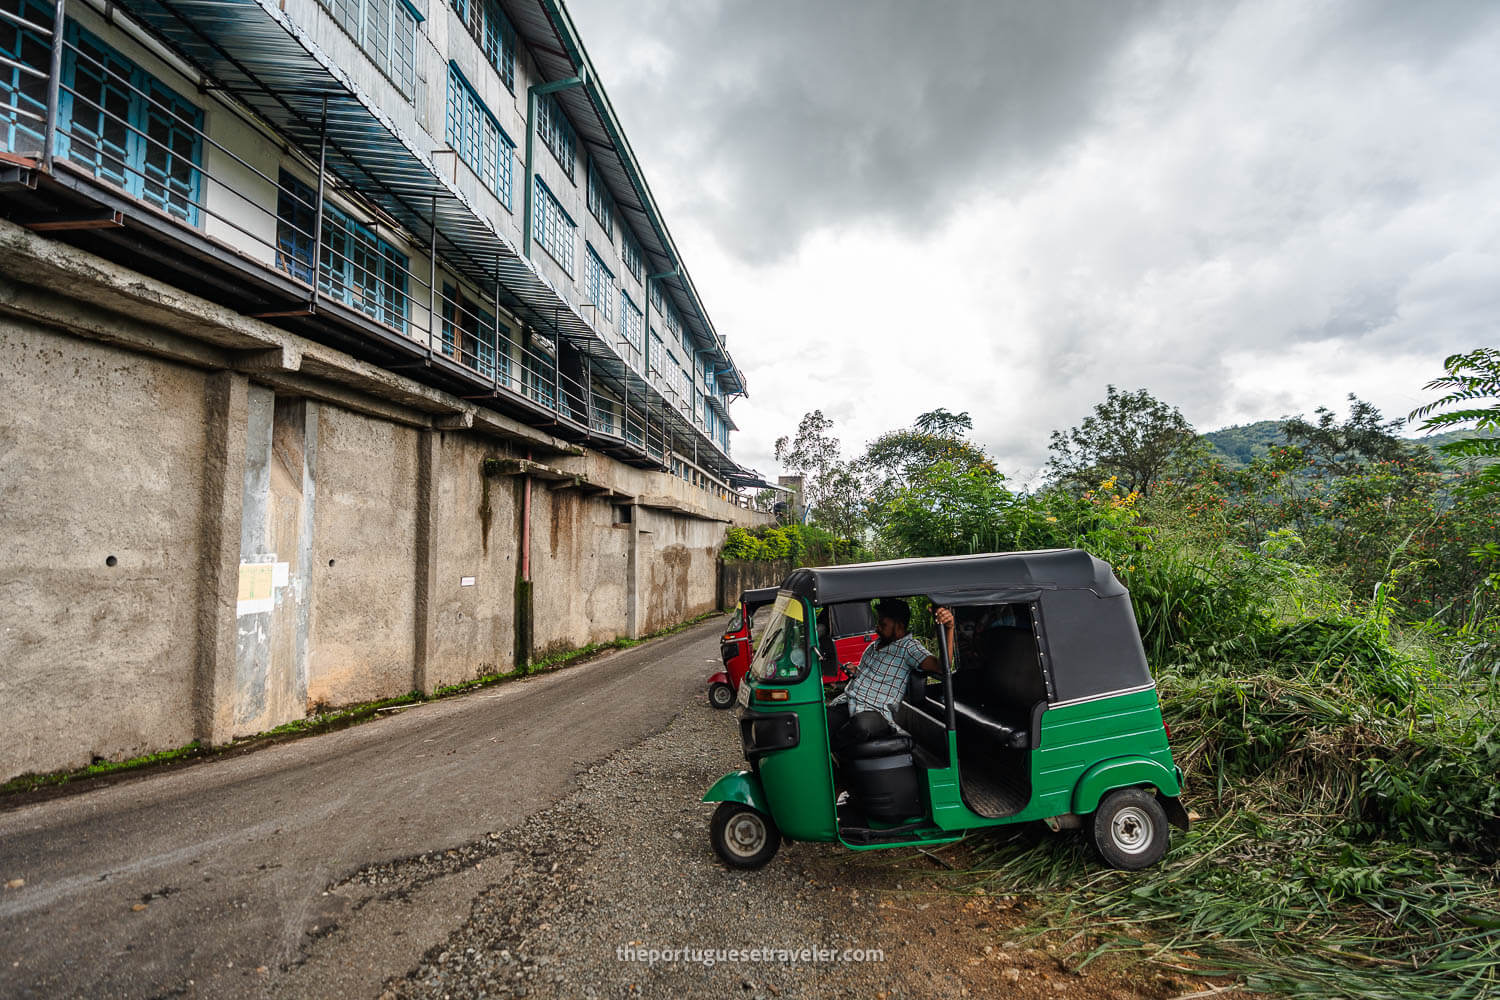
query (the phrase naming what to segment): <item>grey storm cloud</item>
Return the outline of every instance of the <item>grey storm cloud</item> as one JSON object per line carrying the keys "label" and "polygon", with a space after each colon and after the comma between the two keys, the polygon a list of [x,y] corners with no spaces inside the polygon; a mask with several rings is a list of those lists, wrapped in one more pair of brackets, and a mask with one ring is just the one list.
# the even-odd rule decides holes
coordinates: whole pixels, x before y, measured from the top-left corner
{"label": "grey storm cloud", "polygon": [[[738,455],[770,468],[770,442],[815,403],[838,416],[845,445],[857,445],[935,405],[974,412],[975,431],[1007,469],[1035,468],[1044,460],[1048,431],[1078,421],[1110,384],[1151,390],[1203,428],[1309,411],[1356,391],[1393,415],[1410,411],[1445,354],[1493,341],[1500,308],[1500,77],[1500,4],[1487,0],[1078,1],[568,0],[578,25],[715,318],[752,381],[752,398],[739,406]],[[963,363],[892,365],[914,339]],[[807,394],[804,370],[819,372],[817,393]]]}
{"label": "grey storm cloud", "polygon": [[[745,259],[758,262],[787,253],[812,229],[857,220],[880,221],[913,233],[937,226],[970,195],[1017,184],[1095,126],[1122,54],[1147,31],[1167,42],[1156,58],[1191,76],[1196,46],[1219,29],[1238,5],[1128,0],[1050,0],[1046,3],[984,0],[821,2],[814,0],[659,0],[638,4],[574,0],[593,49],[621,39],[647,39],[663,56],[621,81],[631,106],[664,112],[626,125],[642,148],[667,147],[692,165],[689,175],[673,179],[693,189],[680,203],[705,220]],[[1391,3],[1310,4],[1295,45],[1309,68],[1327,57],[1430,66],[1498,10],[1484,2]],[[1286,197],[1278,211],[1291,215],[1314,210],[1314,189]],[[1180,96],[1167,72],[1155,100],[1168,107]],[[1370,196],[1397,200],[1418,194],[1395,184]],[[1263,183],[1273,188],[1284,179],[1270,163]],[[1269,37],[1248,41],[1271,47],[1287,45],[1285,38]],[[1289,219],[1263,218],[1267,228]]]}
{"label": "grey storm cloud", "polygon": [[[732,233],[746,258],[775,257],[817,226],[859,218],[885,219],[912,230],[932,224],[977,185],[990,183],[995,173],[1046,155],[1089,125],[1100,78],[1120,46],[1158,5],[1146,2],[1090,3],[1073,0],[1033,3],[883,1],[828,3],[782,0],[762,3],[682,1],[627,11],[589,2],[573,4],[605,37],[625,18],[649,25],[653,41],[678,57],[664,59],[660,72],[630,81],[632,105],[677,109],[668,121],[625,124],[693,157],[699,172],[719,182],[701,187],[693,210],[715,218],[720,233]],[[673,131],[685,120],[692,132]]]}

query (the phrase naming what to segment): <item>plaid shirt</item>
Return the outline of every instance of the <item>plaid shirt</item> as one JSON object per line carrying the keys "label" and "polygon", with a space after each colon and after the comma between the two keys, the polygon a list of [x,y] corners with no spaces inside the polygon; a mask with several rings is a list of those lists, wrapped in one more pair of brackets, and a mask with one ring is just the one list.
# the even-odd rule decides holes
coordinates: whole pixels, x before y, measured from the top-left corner
{"label": "plaid shirt", "polygon": [[859,663],[857,675],[849,682],[841,699],[847,699],[851,715],[868,710],[877,711],[894,725],[892,709],[904,697],[909,677],[930,654],[914,637],[908,635],[881,648],[878,642],[867,647]]}

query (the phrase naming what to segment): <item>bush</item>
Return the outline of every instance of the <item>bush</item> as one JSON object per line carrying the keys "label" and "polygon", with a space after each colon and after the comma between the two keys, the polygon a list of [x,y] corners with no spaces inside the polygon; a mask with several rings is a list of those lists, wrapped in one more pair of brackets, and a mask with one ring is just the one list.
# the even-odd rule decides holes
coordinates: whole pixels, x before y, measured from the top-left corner
{"label": "bush", "polygon": [[[832,557],[820,560],[816,557],[819,551],[833,552],[833,548],[826,543],[832,537],[826,531],[805,526],[789,525],[747,529],[733,526],[727,529],[721,556],[727,560],[762,561],[788,561],[796,565],[802,565],[806,556],[813,555],[808,561],[815,565],[833,561]],[[816,540],[812,545],[809,541],[810,536]]]}

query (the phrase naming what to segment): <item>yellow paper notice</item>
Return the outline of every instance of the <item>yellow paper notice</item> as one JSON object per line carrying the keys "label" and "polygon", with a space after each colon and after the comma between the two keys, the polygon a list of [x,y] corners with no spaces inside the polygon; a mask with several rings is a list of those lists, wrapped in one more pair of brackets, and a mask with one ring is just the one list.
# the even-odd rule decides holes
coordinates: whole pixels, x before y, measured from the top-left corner
{"label": "yellow paper notice", "polygon": [[274,605],[273,588],[274,565],[270,563],[261,563],[253,564],[241,563],[239,572],[237,615],[242,615],[267,612],[272,610]]}

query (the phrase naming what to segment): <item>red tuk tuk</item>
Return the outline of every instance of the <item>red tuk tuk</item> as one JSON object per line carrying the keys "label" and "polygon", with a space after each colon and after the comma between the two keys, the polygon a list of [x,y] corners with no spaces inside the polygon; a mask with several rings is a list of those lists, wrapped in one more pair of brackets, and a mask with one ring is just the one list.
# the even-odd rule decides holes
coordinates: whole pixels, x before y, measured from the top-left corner
{"label": "red tuk tuk", "polygon": [[[779,590],[776,586],[744,591],[729,626],[721,638],[721,655],[726,669],[709,677],[709,702],[716,709],[727,709],[733,706],[741,683],[751,663],[754,652],[752,625],[756,611],[775,602]],[[870,602],[848,602],[821,609],[818,618],[819,650],[825,650],[823,662],[832,664],[834,669],[823,674],[824,684],[844,684],[849,679],[844,667],[858,664],[866,647],[876,640],[876,623]]]}

